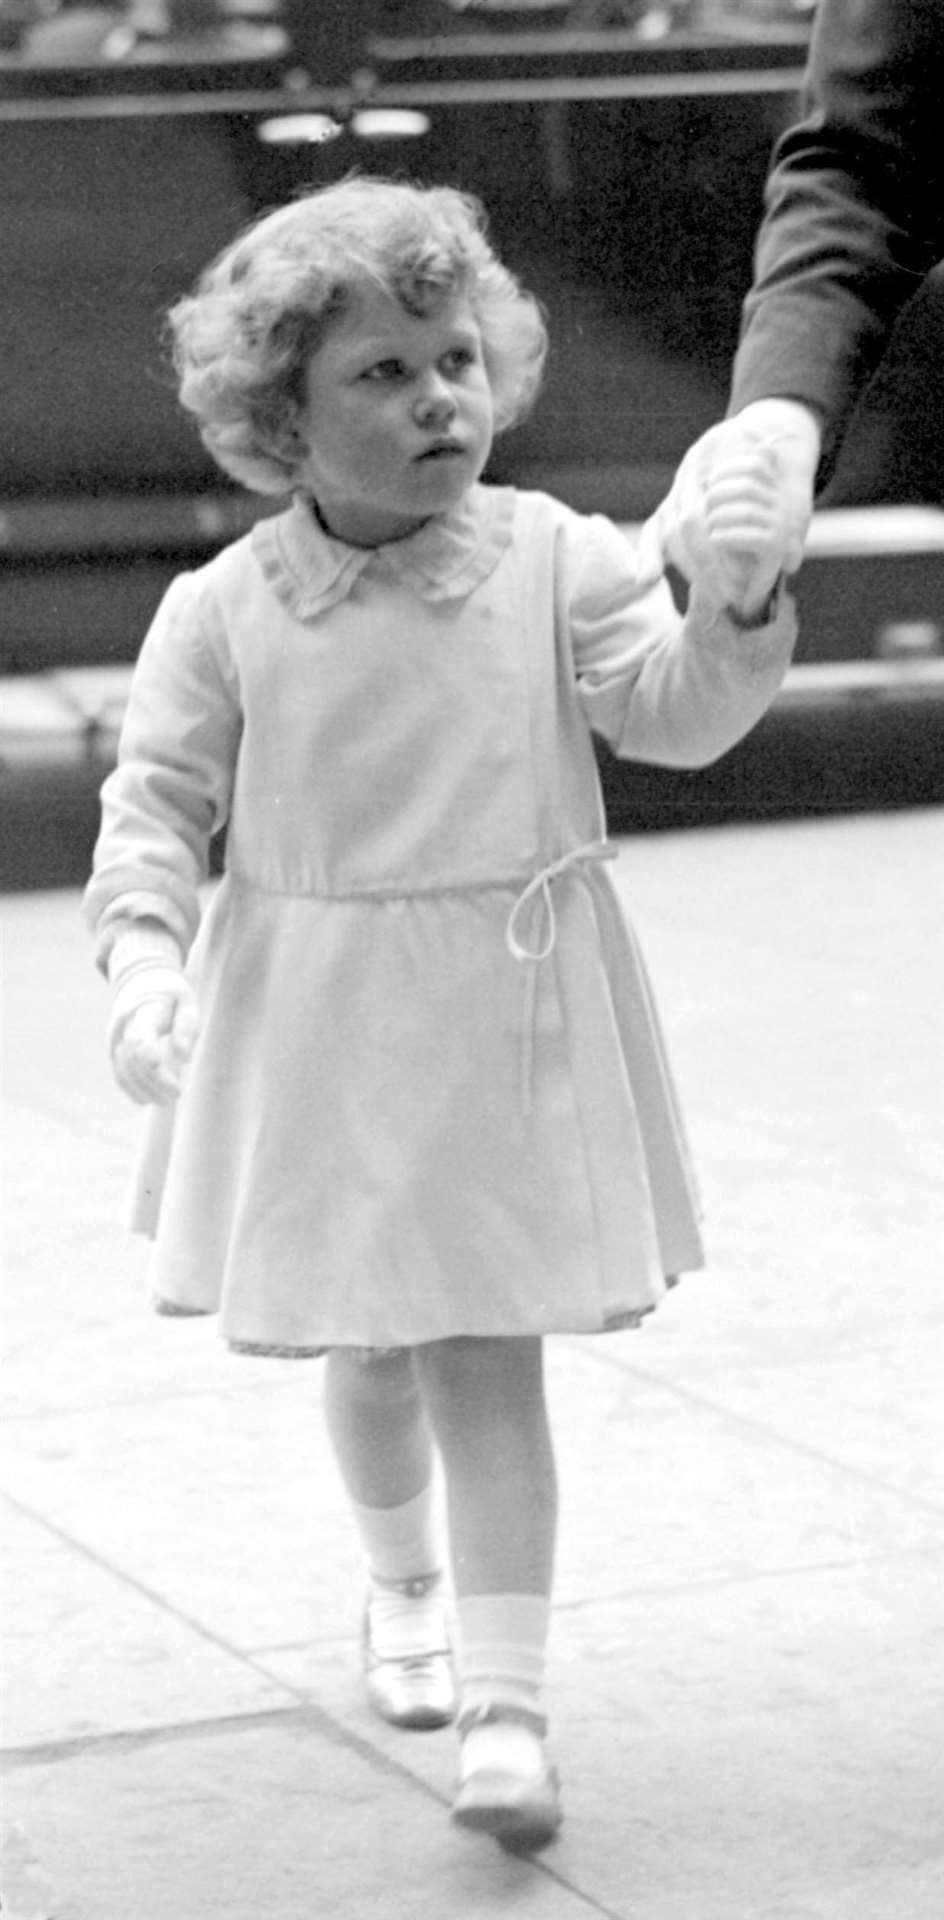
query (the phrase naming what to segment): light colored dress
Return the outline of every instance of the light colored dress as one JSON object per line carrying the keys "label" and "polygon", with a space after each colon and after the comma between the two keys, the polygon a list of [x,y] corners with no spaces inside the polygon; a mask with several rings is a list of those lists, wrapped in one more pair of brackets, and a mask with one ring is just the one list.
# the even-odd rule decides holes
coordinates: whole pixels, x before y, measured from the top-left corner
{"label": "light colored dress", "polygon": [[[220,1312],[222,1335],[236,1347],[308,1354],[336,1345],[400,1346],[452,1336],[593,1332],[640,1319],[676,1274],[703,1264],[695,1187],[679,1108],[643,964],[605,868],[605,828],[591,729],[626,756],[684,766],[712,759],[748,730],[772,699],[788,663],[795,627],[789,603],[758,633],[678,616],[658,561],[601,517],[583,518],[543,494],[477,487],[455,511],[396,544],[363,552],[324,535],[303,498],[170,587],[141,652],[85,905],[103,958],[128,920],[156,915],[189,953],[203,1024],[179,1103],[150,1111],[132,1223],[154,1237],[151,1284],[165,1311]],[[226,871],[199,926],[209,838],[227,820]]]}

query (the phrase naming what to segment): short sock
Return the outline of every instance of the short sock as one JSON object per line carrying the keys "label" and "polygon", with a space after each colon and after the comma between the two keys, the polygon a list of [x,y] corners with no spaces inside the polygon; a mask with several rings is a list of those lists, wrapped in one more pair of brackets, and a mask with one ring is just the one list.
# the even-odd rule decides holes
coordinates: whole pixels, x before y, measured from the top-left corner
{"label": "short sock", "polygon": [[529,1715],[542,1715],[550,1603],[544,1595],[514,1593],[467,1596],[458,1600],[456,1608],[459,1638],[460,1718],[491,1708],[504,1706]]}
{"label": "short sock", "polygon": [[439,1532],[436,1520],[433,1484],[431,1480],[419,1493],[406,1502],[390,1508],[372,1508],[353,1503],[352,1512],[371,1574],[382,1582],[405,1581],[438,1572],[442,1559]]}

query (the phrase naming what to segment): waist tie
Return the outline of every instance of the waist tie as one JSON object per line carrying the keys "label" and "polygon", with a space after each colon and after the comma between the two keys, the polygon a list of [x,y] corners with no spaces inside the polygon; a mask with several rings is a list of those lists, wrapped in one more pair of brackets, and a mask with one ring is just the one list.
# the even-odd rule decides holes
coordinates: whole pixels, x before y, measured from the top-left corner
{"label": "waist tie", "polygon": [[[594,841],[577,847],[541,868],[528,882],[516,898],[506,923],[506,944],[515,961],[525,966],[521,1061],[521,1110],[526,1116],[532,1109],[533,1064],[535,1045],[537,968],[554,950],[557,937],[557,919],[552,890],[552,883],[570,870],[616,858],[617,848],[609,841]],[[543,934],[536,944],[530,946],[522,936],[522,917],[536,901],[542,909]]]}

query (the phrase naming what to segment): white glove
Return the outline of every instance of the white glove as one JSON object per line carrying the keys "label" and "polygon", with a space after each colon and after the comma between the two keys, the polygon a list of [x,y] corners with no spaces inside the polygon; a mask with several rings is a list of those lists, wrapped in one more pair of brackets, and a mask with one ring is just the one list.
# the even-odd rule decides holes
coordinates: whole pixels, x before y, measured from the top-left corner
{"label": "white glove", "polygon": [[770,399],[749,404],[742,412],[708,430],[686,453],[667,497],[657,512],[664,557],[713,601],[745,617],[762,604],[781,574],[791,574],[799,568],[812,511],[821,437],[818,421],[808,408],[790,400]]}
{"label": "white glove", "polygon": [[183,1069],[192,1054],[199,1028],[199,1015],[195,995],[180,965],[177,944],[163,932],[156,938],[134,928],[117,939],[109,962],[109,977],[115,989],[108,1030],[108,1044],[115,1078],[123,1091],[139,1104],[168,1105],[181,1091]]}

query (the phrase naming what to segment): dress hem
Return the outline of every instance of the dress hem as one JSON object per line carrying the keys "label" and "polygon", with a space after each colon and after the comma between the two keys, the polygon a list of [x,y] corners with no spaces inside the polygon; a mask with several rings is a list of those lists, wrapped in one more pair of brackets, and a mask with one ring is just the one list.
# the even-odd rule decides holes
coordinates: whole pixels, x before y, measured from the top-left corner
{"label": "dress hem", "polygon": [[[391,1357],[410,1351],[413,1346],[432,1343],[419,1342],[372,1346],[359,1342],[337,1342],[314,1345],[224,1338],[228,1351],[240,1356],[292,1360],[318,1359],[338,1349],[368,1357],[382,1356]],[[658,1302],[643,1307],[623,1310],[607,1315],[599,1328],[556,1327],[545,1330],[533,1330],[538,1337],[567,1336],[595,1337],[619,1331],[639,1329],[648,1317],[657,1310]],[[185,1306],[155,1294],[152,1301],[154,1312],[161,1317],[189,1319],[216,1317],[214,1309]],[[671,1291],[680,1283],[681,1275],[665,1276],[666,1291]],[[502,1338],[498,1333],[485,1335],[455,1335],[450,1337]],[[526,1334],[508,1334],[508,1338],[534,1337]]]}

